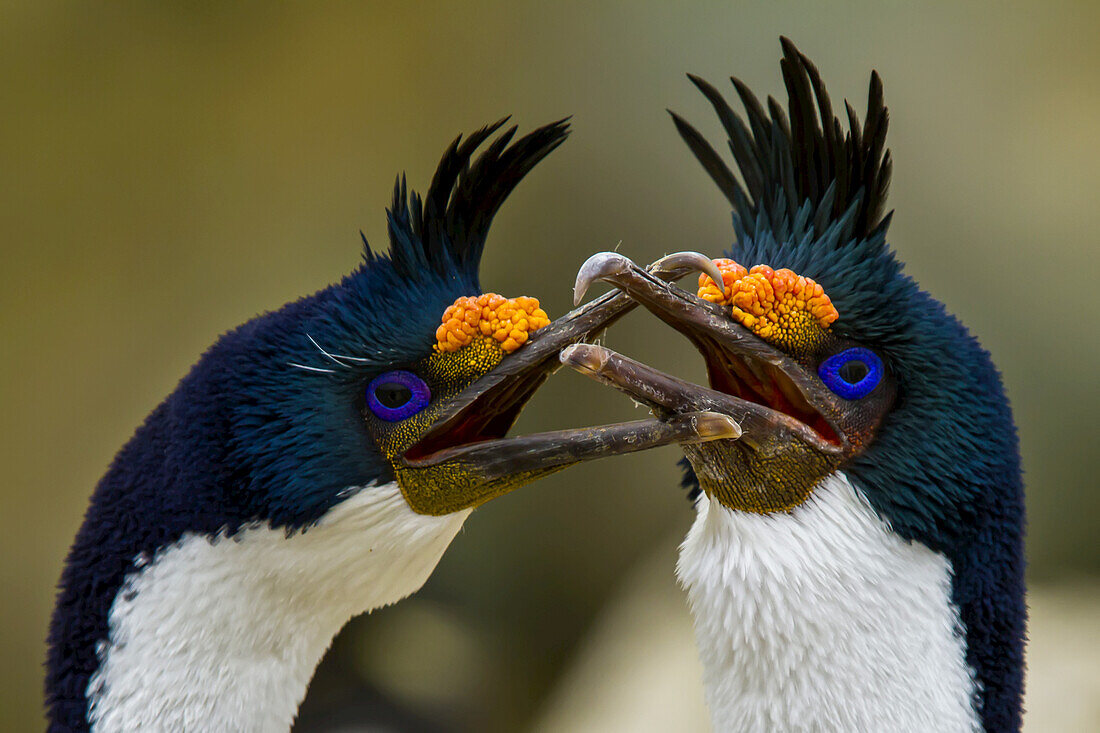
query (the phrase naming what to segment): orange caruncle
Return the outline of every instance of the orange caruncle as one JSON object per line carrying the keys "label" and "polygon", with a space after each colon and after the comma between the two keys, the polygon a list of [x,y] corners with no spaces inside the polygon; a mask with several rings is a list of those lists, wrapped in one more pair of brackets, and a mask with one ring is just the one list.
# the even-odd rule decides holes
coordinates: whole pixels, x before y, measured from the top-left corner
{"label": "orange caruncle", "polygon": [[774,270],[766,265],[757,265],[746,271],[744,267],[729,259],[714,260],[723,274],[724,292],[719,292],[717,285],[708,275],[700,275],[698,296],[705,300],[730,307],[732,316],[763,339],[791,350],[809,347],[840,316],[821,286],[811,279],[799,275],[788,269]]}
{"label": "orange caruncle", "polygon": [[551,323],[548,316],[540,307],[537,299],[529,297],[506,298],[494,293],[486,293],[481,295],[460,297],[444,312],[441,323],[436,332],[437,343],[434,348],[438,352],[454,352],[470,343],[478,336],[494,342],[506,353],[512,353],[526,342],[530,333]]}

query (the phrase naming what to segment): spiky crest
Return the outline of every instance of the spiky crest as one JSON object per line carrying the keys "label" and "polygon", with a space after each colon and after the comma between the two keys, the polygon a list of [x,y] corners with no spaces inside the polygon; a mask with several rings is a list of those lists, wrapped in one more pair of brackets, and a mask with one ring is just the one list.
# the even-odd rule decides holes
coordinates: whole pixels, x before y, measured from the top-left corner
{"label": "spiky crest", "polygon": [[765,229],[779,239],[800,238],[809,226],[819,239],[835,224],[841,225],[831,238],[842,245],[852,239],[869,240],[886,231],[890,216],[883,217],[892,165],[889,151],[884,148],[888,122],[881,80],[876,71],[871,75],[866,118],[861,127],[856,111],[845,101],[848,129],[845,133],[841,120],[834,116],[830,100],[816,67],[787,37],[780,38],[784,55],[781,66],[788,97],[789,115],[773,97],[767,98],[767,112],[749,88],[735,76],[730,78],[745,110],[748,124],[733,110],[717,89],[703,79],[689,74],[689,78],[711,103],[729,137],[728,143],[741,178],[741,182],[703,136],[679,115],[670,111],[679,133],[733,207],[739,238]]}
{"label": "spiky crest", "polygon": [[[518,127],[508,128],[487,146],[475,160],[474,153],[510,118],[506,117],[471,134],[464,141],[461,135],[453,141],[442,157],[425,196],[408,190],[404,176],[399,176],[395,184],[392,203],[387,212],[390,247],[388,257],[399,275],[416,280],[424,270],[448,277],[463,276],[476,283],[478,268],[491,221],[508,195],[529,171],[566,139],[569,130],[567,118],[540,127],[510,144]],[[364,256],[368,264],[385,257],[374,253],[364,239]]]}

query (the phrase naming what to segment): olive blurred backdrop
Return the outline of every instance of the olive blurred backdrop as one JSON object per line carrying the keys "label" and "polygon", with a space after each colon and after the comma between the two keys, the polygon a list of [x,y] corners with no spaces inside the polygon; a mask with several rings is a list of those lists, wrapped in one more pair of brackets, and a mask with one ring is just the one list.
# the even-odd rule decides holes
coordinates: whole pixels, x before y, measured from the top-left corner
{"label": "olive blurred backdrop", "polygon": [[[6,476],[0,491],[0,729],[41,728],[41,659],[54,582],[92,487],[122,443],[218,334],[260,312],[322,287],[357,265],[360,228],[376,247],[385,243],[384,210],[397,172],[422,189],[452,137],[510,113],[523,130],[572,113],[575,133],[515,192],[496,221],[483,268],[483,286],[508,295],[535,294],[553,317],[569,309],[574,271],[590,252],[616,247],[641,262],[686,247],[718,255],[732,237],[727,206],[675,134],[664,108],[673,106],[718,135],[708,108],[683,76],[688,70],[718,81],[735,72],[760,93],[780,92],[778,35],[789,34],[819,65],[835,100],[847,96],[862,113],[870,67],[885,79],[895,167],[891,240],[915,276],[978,333],[1002,369],[1019,420],[1030,505],[1030,571],[1034,588],[1083,626],[1064,643],[1044,647],[1038,618],[1034,651],[1073,679],[1055,686],[1053,708],[1084,703],[1099,719],[1096,669],[1081,660],[1097,637],[1097,434],[1099,337],[1094,320],[1100,225],[1100,5],[1094,2],[906,3],[414,3],[64,3],[0,1],[0,449]],[[516,730],[540,716],[605,605],[645,568],[671,587],[676,542],[693,516],[677,485],[674,449],[574,468],[477,511],[420,595],[349,625],[310,688],[300,730],[325,730],[334,720],[357,721],[380,698],[447,729]],[[631,417],[629,403],[564,371],[553,379],[521,418],[521,431]],[[693,379],[703,372],[689,346],[641,312],[612,331],[611,346]],[[633,643],[644,654],[650,635],[643,625]]]}

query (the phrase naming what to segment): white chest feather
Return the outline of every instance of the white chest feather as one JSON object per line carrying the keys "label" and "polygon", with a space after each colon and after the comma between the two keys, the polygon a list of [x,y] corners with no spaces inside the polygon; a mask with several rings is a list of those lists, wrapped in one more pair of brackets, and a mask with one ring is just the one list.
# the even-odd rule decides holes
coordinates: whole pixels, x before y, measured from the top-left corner
{"label": "white chest feather", "polygon": [[788,514],[762,515],[734,512],[701,496],[696,520],[681,548],[677,574],[689,597],[704,674],[706,697],[716,731],[977,731],[980,726],[971,701],[975,681],[966,663],[957,611],[951,602],[951,566],[945,558],[921,545],[904,541],[883,524],[842,474],[825,479],[808,502]]}
{"label": "white chest feather", "polygon": [[158,553],[127,579],[110,611],[110,639],[100,653],[101,665],[88,687],[90,717],[95,731],[288,731],[314,670],[337,631],[355,614],[398,601],[421,587],[470,512],[441,517],[413,514],[395,484],[363,488],[332,509],[315,528],[288,537],[284,531],[261,527],[250,528],[231,538],[188,536]]}

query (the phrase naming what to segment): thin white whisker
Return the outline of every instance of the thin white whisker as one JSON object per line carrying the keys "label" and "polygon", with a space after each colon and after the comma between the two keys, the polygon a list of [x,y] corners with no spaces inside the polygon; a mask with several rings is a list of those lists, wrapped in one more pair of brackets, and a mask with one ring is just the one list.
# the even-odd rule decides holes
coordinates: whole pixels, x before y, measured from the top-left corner
{"label": "thin white whisker", "polygon": [[311,335],[307,334],[307,337],[321,353],[332,361],[342,367],[348,367],[349,365],[343,362],[338,358],[331,354],[318,344],[318,343]]}
{"label": "thin white whisker", "polygon": [[372,363],[373,360],[365,358],[356,357],[352,357],[344,355],[336,354],[330,355],[337,359],[342,360],[353,362],[364,363]]}
{"label": "thin white whisker", "polygon": [[299,364],[291,362],[287,362],[288,366],[312,372],[334,374],[336,370],[313,367]]}
{"label": "thin white whisker", "polygon": [[[331,359],[357,363],[374,363],[374,360],[368,358],[354,357],[328,352],[321,348],[313,338],[307,334],[307,336],[322,353]],[[344,367],[349,365],[343,364]]]}

